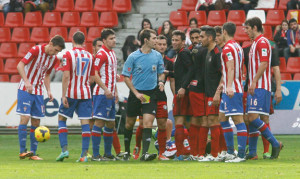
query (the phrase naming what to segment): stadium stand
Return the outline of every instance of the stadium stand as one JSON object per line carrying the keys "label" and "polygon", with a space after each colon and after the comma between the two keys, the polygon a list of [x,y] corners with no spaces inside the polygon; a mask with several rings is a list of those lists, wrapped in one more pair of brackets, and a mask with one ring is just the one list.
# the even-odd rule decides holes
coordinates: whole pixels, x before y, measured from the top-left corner
{"label": "stadium stand", "polygon": [[42,25],[42,21],[43,21],[41,12],[39,11],[35,11],[37,12],[30,12],[26,13],[24,22],[24,26],[29,27],[38,27]]}
{"label": "stadium stand", "polygon": [[290,10],[287,12],[287,15],[286,19],[289,20],[293,17],[291,14],[291,13],[296,12],[295,14],[299,16],[296,16],[297,19],[300,19],[300,10]]}
{"label": "stadium stand", "polygon": [[234,36],[234,39],[239,42],[246,41],[250,41],[250,39],[246,33],[245,34],[244,27],[242,26],[237,26],[236,28],[236,32]]}
{"label": "stadium stand", "polygon": [[280,67],[280,72],[282,73],[286,72],[287,68],[286,65],[286,61],[284,57],[280,57],[279,60],[280,60],[280,64],[279,69]]}
{"label": "stadium stand", "polygon": [[86,27],[71,27],[69,32],[68,39],[66,41],[72,42],[73,34],[78,31],[80,31],[84,33],[85,34],[85,38],[87,33]]}
{"label": "stadium stand", "polygon": [[267,12],[266,23],[264,24],[269,25],[273,25],[271,26],[280,25],[282,21],[283,20],[285,19],[284,11],[282,10],[270,10]]}
{"label": "stadium stand", "polygon": [[28,42],[30,39],[30,31],[28,27],[17,27],[13,29],[11,40],[13,42],[19,42],[17,43],[24,42]]}
{"label": "stadium stand", "polygon": [[113,7],[113,3],[112,0],[96,0],[94,6],[94,11],[102,12],[111,11],[112,11]]}
{"label": "stadium stand", "polygon": [[4,74],[0,74],[0,82],[9,82],[9,75]]}
{"label": "stadium stand", "polygon": [[63,14],[62,23],[63,25],[67,27],[71,27],[78,26],[80,23],[80,16],[79,12],[66,12]]}
{"label": "stadium stand", "polygon": [[300,80],[300,73],[295,73],[294,78],[293,76],[293,80]]}
{"label": "stadium stand", "polygon": [[196,3],[197,5],[197,0],[182,0],[181,8],[178,10],[190,11],[194,11],[195,9]]}
{"label": "stadium stand", "polygon": [[72,11],[74,8],[74,0],[57,0],[56,5],[55,11],[64,12]]}
{"label": "stadium stand", "polygon": [[10,28],[2,27],[4,28],[0,28],[0,42],[6,42],[10,41],[11,37],[11,35]]}
{"label": "stadium stand", "polygon": [[188,25],[187,12],[185,11],[172,11],[170,14],[170,19],[169,19],[173,25],[175,27],[182,26],[186,26]]}
{"label": "stadium stand", "polygon": [[91,42],[96,38],[100,37],[101,36],[101,32],[103,29],[103,27],[91,27],[88,29],[87,38],[87,42]]}
{"label": "stadium stand", "polygon": [[10,82],[15,83],[19,83],[21,79],[21,76],[19,75],[11,75]]}
{"label": "stadium stand", "polygon": [[74,11],[82,12],[91,11],[93,10],[93,0],[76,0],[75,2]]}
{"label": "stadium stand", "polygon": [[8,27],[18,27],[23,26],[23,13],[19,12],[9,12],[6,17],[5,22],[5,26]]}
{"label": "stadium stand", "polygon": [[246,18],[245,11],[241,10],[232,10],[228,12],[227,22],[232,22],[236,24],[237,25],[242,25],[245,21]]}
{"label": "stadium stand", "polygon": [[4,69],[4,60],[0,58],[0,73],[3,73]]}
{"label": "stadium stand", "polygon": [[266,38],[270,40],[274,40],[273,39],[272,27],[268,25],[263,25],[264,33],[263,33]]}
{"label": "stadium stand", "polygon": [[46,27],[50,27],[61,26],[62,25],[61,14],[58,12],[46,12],[43,19],[43,24],[42,26]]}
{"label": "stadium stand", "polygon": [[207,16],[205,11],[191,11],[189,14],[189,19],[188,17],[189,21],[191,18],[196,18],[198,22],[198,26],[201,27],[202,25],[206,25],[207,23]]}
{"label": "stadium stand", "polygon": [[130,12],[131,10],[131,0],[114,0],[113,5],[113,11],[116,11],[118,13],[123,13]]}
{"label": "stadium stand", "polygon": [[6,59],[4,67],[4,72],[8,74],[16,74],[18,73],[17,66],[20,60],[17,58],[10,58]]}
{"label": "stadium stand", "polygon": [[114,11],[111,11],[107,12],[102,12],[100,16],[100,21],[99,25],[103,27],[107,27],[112,28],[118,26],[118,17],[116,12]]}
{"label": "stadium stand", "polygon": [[214,10],[216,11],[209,11],[207,22],[207,25],[214,26],[223,25],[226,21],[226,15],[224,10],[219,10],[221,11]]}
{"label": "stadium stand", "polygon": [[96,12],[83,12],[81,17],[81,21],[80,26],[87,27],[91,27],[100,25],[99,24],[99,20],[98,13]]}
{"label": "stadium stand", "polygon": [[52,27],[50,31],[50,38],[54,37],[56,35],[60,35],[65,39],[69,38],[68,37],[68,31],[66,27]]}
{"label": "stadium stand", "polygon": [[279,3],[277,9],[287,10],[287,3],[291,0],[279,0]]}
{"label": "stadium stand", "polygon": [[266,23],[266,18],[265,11],[263,10],[249,10],[247,14],[246,19],[248,19],[254,17],[259,17],[264,25],[265,21]]}
{"label": "stadium stand", "polygon": [[17,44],[15,43],[2,43],[0,47],[0,57],[4,58],[17,57]]}
{"label": "stadium stand", "polygon": [[32,30],[30,40],[32,42],[48,42],[49,40],[49,32],[48,28],[44,27],[34,27]]}
{"label": "stadium stand", "polygon": [[287,69],[286,71],[290,73],[299,73],[300,71],[300,57],[290,57],[288,60],[287,65]]}
{"label": "stadium stand", "polygon": [[3,26],[5,21],[4,19],[4,15],[1,11],[0,13],[0,27],[2,27]]}
{"label": "stadium stand", "polygon": [[282,73],[281,76],[281,80],[292,80],[292,78],[291,73]]}
{"label": "stadium stand", "polygon": [[19,46],[17,56],[21,58],[23,58],[27,53],[35,44],[36,43],[20,43]]}

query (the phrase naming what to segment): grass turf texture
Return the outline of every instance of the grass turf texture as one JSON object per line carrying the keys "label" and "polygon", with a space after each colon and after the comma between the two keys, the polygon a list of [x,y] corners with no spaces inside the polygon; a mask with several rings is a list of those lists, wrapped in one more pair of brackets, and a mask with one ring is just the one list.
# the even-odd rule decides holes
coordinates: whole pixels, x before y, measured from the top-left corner
{"label": "grass turf texture", "polygon": [[[300,178],[300,144],[299,135],[281,135],[276,137],[283,142],[285,146],[283,150],[280,154],[280,158],[276,160],[267,160],[262,159],[262,142],[260,137],[258,141],[258,148],[259,160],[253,161],[247,161],[243,163],[224,163],[216,162],[202,163],[195,161],[160,161],[156,160],[151,162],[141,162],[138,160],[133,160],[126,162],[122,161],[108,162],[98,162],[78,163],[74,162],[79,158],[81,151],[81,135],[68,135],[70,158],[62,162],[56,162],[55,158],[59,155],[61,151],[57,135],[52,135],[50,140],[45,143],[40,143],[38,147],[38,153],[45,160],[41,161],[34,161],[26,159],[20,161],[18,156],[19,150],[18,139],[18,135],[0,135],[0,178],[84,178],[160,178]],[[150,152],[156,152],[152,141],[150,149]],[[103,140],[102,138],[100,150],[103,156]],[[123,136],[120,134],[120,141],[123,149]],[[133,135],[131,149],[133,149],[135,142]],[[27,140],[27,148],[30,149],[29,138]],[[92,148],[90,142],[90,153],[92,153]]]}

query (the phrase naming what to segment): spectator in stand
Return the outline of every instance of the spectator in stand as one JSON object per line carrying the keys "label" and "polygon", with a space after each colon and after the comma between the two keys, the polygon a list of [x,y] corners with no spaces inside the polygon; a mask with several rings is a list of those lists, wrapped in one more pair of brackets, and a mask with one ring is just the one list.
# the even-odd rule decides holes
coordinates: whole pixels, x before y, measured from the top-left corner
{"label": "spectator in stand", "polygon": [[196,5],[195,11],[200,10],[207,10],[205,11],[215,10],[215,6],[216,0],[198,0],[197,4]]}
{"label": "spectator in stand", "polygon": [[300,0],[290,0],[287,4],[287,12],[289,10],[296,9],[300,9]]}
{"label": "spectator in stand", "polygon": [[189,21],[189,27],[187,28],[185,33],[186,37],[185,44],[188,46],[190,46],[192,43],[190,39],[189,32],[190,34],[191,29],[196,28],[198,28],[198,22],[196,18],[191,18]]}
{"label": "spectator in stand", "polygon": [[137,39],[134,37],[136,36],[131,35],[127,36],[127,37],[123,46],[121,50],[122,50],[124,63],[126,61],[128,56],[133,52],[137,50],[139,48],[139,44]]}
{"label": "spectator in stand", "polygon": [[7,13],[10,12],[10,0],[0,0],[0,11],[3,11],[4,15],[5,17]]}
{"label": "spectator in stand", "polygon": [[288,47],[287,40],[288,23],[288,21],[287,20],[283,20],[280,26],[277,26],[276,29],[277,32],[274,37],[274,41],[275,41],[278,48],[280,58],[281,57],[283,57],[284,52],[283,54],[284,49]]}
{"label": "spectator in stand", "polygon": [[42,14],[43,14],[48,11],[51,5],[52,2],[53,4],[52,0],[25,0],[24,9],[24,13],[26,14],[27,12],[36,11],[37,11],[37,10],[42,12]]}
{"label": "spectator in stand", "polygon": [[10,0],[9,7],[10,5],[10,11],[8,12],[23,12],[24,4],[24,0]]}
{"label": "spectator in stand", "polygon": [[141,27],[141,29],[138,33],[137,38],[140,42],[140,37],[139,36],[141,31],[145,29],[153,29],[152,25],[149,19],[146,18],[142,20]]}
{"label": "spectator in stand", "polygon": [[287,32],[287,39],[288,47],[284,49],[284,56],[286,60],[287,61],[290,56],[297,57],[299,57],[300,55],[300,31],[299,26],[296,20],[297,19],[292,19],[289,21],[289,25],[290,29]]}
{"label": "spectator in stand", "polygon": [[258,2],[258,0],[232,0],[232,5],[231,10],[244,10],[247,15],[248,11],[253,9],[257,6]]}
{"label": "spectator in stand", "polygon": [[176,30],[172,24],[169,20],[167,20],[163,22],[162,27],[161,35],[164,35],[167,39],[167,46],[166,55],[171,58],[173,58],[176,54],[176,53],[173,49],[171,40],[172,36],[172,32],[175,30]]}

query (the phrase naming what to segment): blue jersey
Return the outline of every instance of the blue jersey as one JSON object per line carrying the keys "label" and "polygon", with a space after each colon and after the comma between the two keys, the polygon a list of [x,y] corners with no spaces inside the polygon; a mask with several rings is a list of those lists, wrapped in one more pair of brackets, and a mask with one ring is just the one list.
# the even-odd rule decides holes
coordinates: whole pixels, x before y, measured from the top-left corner
{"label": "blue jersey", "polygon": [[125,63],[123,68],[122,75],[129,77],[132,75],[132,80],[134,87],[138,90],[150,90],[154,89],[157,85],[157,76],[158,74],[162,74],[164,71],[164,64],[162,56],[160,53],[154,50],[151,50],[151,52],[147,54],[142,53],[141,50],[136,50],[136,51],[131,54],[130,54]]}

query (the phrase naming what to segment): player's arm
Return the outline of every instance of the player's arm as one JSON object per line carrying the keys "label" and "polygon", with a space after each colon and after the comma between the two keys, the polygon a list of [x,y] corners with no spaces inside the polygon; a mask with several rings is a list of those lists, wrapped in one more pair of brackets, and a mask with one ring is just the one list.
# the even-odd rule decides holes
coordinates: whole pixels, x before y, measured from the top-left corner
{"label": "player's arm", "polygon": [[146,100],[143,95],[143,94],[138,92],[133,85],[133,84],[128,76],[124,76],[124,79],[125,83],[128,87],[135,95],[140,101],[145,102]]}
{"label": "player's arm", "polygon": [[279,66],[275,66],[271,68],[273,68],[273,69],[276,85],[275,100],[277,105],[282,99],[281,86],[281,79],[280,70]]}
{"label": "player's arm", "polygon": [[68,101],[66,96],[68,85],[69,87],[70,77],[70,72],[71,68],[70,64],[72,63],[72,58],[69,53],[68,51],[63,57],[62,60],[62,69],[63,73],[62,82],[62,103],[65,108],[69,108],[69,107]]}
{"label": "player's arm", "polygon": [[223,74],[220,79],[220,81],[215,93],[214,98],[213,96],[213,101],[212,105],[217,106],[220,104],[221,99],[221,95],[223,88]]}
{"label": "player's arm", "polygon": [[54,98],[53,97],[52,92],[51,94],[50,81],[51,81],[50,76],[50,72],[48,75],[48,72],[45,76],[44,80],[45,88],[46,88],[49,99],[50,99],[49,102],[52,102]]}
{"label": "player's arm", "polygon": [[106,97],[111,99],[112,97],[113,99],[113,96],[111,92],[102,81],[99,75],[98,71],[95,71],[95,76],[92,76],[92,78],[95,82],[97,84],[104,90],[104,94]]}
{"label": "player's arm", "polygon": [[232,98],[234,94],[232,86],[233,85],[234,75],[234,61],[232,60],[230,60],[226,62],[226,66],[228,70],[227,76],[228,80],[228,84],[226,88],[226,94],[231,98]]}
{"label": "player's arm", "polygon": [[166,75],[164,73],[165,68],[164,67],[164,63],[163,59],[161,55],[159,55],[158,66],[158,76],[159,74],[158,80],[159,80],[158,84],[160,91],[163,91],[164,90],[164,86],[166,78]]}

